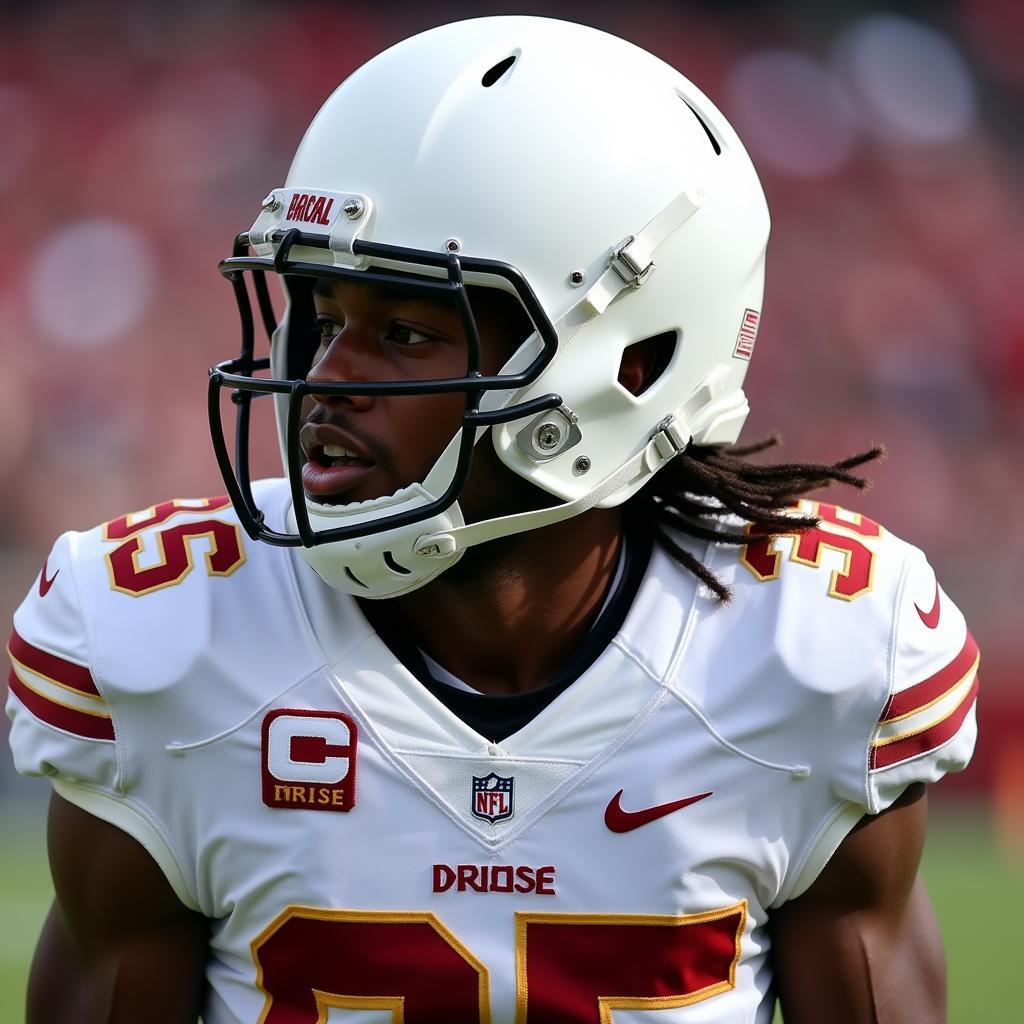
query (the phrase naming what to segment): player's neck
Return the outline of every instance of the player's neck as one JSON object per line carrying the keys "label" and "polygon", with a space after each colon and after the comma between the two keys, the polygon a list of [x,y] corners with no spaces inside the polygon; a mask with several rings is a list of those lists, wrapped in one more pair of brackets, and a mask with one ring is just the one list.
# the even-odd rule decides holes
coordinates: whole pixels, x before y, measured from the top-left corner
{"label": "player's neck", "polygon": [[593,510],[562,523],[470,550],[457,566],[420,590],[387,603],[390,610],[401,617],[410,639],[457,677],[484,693],[499,694],[523,692],[548,684],[586,634],[600,608],[616,569],[621,539],[622,521],[619,510]]}

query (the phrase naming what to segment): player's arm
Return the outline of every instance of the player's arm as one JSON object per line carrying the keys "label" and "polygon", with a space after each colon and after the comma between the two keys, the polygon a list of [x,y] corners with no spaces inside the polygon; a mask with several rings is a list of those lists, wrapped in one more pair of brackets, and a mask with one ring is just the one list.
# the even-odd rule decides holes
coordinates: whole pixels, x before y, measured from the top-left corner
{"label": "player's arm", "polygon": [[786,1024],[874,1024],[940,1024],[946,1019],[945,960],[937,924],[918,870],[925,834],[927,803],[924,784],[914,784],[884,812],[865,818],[851,831],[813,884],[803,894],[774,911],[770,922],[776,983]]}
{"label": "player's arm", "polygon": [[208,937],[207,919],[183,906],[153,859],[135,839],[111,824],[89,814],[54,794],[51,799],[48,829],[49,852],[56,896],[35,954],[29,982],[27,1024],[193,1024],[200,1013]]}

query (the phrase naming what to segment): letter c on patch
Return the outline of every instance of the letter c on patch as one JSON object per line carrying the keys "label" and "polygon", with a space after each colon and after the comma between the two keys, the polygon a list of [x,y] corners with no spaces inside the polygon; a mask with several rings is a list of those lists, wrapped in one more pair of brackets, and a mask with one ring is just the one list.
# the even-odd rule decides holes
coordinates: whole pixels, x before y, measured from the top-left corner
{"label": "letter c on patch", "polygon": [[[351,765],[351,730],[346,722],[337,717],[313,717],[306,715],[280,714],[269,723],[266,746],[267,766],[275,779],[285,782],[297,782],[328,785],[334,785],[344,780],[349,773]],[[316,741],[323,752],[316,762],[293,759],[294,740],[301,738]]]}

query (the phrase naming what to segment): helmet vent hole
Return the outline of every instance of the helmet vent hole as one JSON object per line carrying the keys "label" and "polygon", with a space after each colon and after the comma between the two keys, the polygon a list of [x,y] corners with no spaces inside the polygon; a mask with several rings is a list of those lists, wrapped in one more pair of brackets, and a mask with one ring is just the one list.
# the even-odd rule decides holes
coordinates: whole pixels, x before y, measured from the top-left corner
{"label": "helmet vent hole", "polygon": [[717,156],[721,154],[721,145],[712,133],[708,125],[695,108],[691,105],[682,97],[680,97],[684,103],[694,116],[706,134]]}
{"label": "helmet vent hole", "polygon": [[356,576],[348,566],[344,566],[344,570],[345,574],[357,585],[365,589],[368,589],[365,583]]}
{"label": "helmet vent hole", "polygon": [[391,551],[386,550],[383,554],[383,560],[390,570],[401,575],[409,575],[412,571],[398,563],[394,558]]}
{"label": "helmet vent hole", "polygon": [[513,55],[504,59],[493,66],[482,76],[481,83],[483,87],[488,88],[494,85],[513,65],[517,59],[517,55]]}
{"label": "helmet vent hole", "polygon": [[677,331],[668,331],[633,343],[624,350],[620,364],[619,383],[633,395],[638,397],[648,391],[663,375],[671,363],[677,347]]}

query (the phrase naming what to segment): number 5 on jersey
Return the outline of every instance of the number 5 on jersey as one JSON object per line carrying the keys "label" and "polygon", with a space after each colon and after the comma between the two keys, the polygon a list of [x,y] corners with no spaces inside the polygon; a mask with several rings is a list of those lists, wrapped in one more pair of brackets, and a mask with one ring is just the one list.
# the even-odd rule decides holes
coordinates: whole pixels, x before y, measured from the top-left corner
{"label": "number 5 on jersey", "polygon": [[236,524],[213,518],[186,521],[157,531],[155,537],[158,560],[152,565],[140,565],[140,557],[146,552],[142,534],[176,516],[218,511],[231,505],[227,496],[194,500],[173,499],[139,512],[122,516],[105,524],[103,534],[105,541],[124,541],[105,556],[112,590],[138,597],[179,583],[194,569],[193,544],[202,541],[207,546],[204,553],[207,576],[228,576],[244,563],[245,557],[240,528]]}

